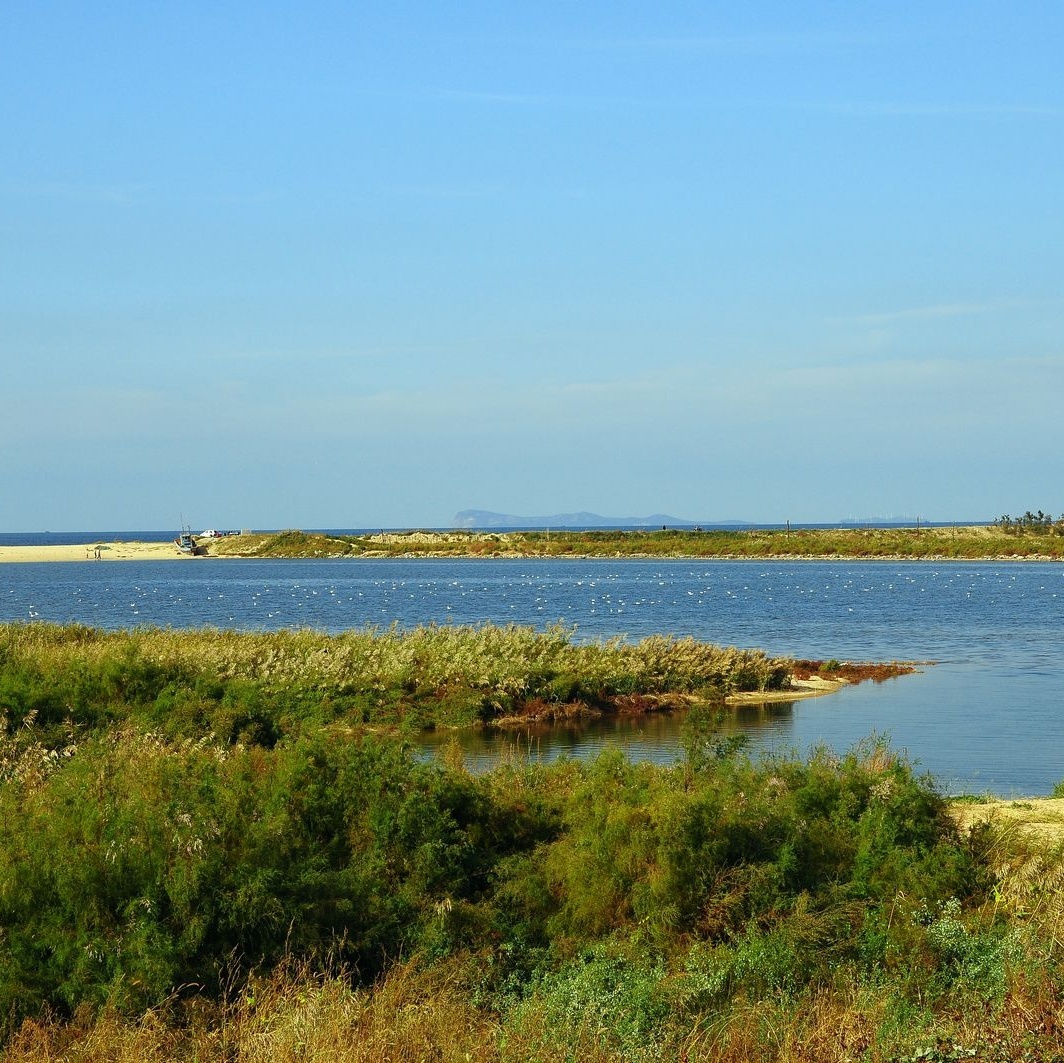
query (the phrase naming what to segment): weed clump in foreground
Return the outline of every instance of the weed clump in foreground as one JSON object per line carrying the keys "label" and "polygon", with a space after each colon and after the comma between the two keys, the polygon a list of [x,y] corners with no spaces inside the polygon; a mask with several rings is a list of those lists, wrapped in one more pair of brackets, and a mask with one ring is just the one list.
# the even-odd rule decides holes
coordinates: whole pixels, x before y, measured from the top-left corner
{"label": "weed clump in foreground", "polygon": [[[1019,1058],[1050,1044],[1060,1008],[1059,928],[1030,882],[1060,882],[1044,852],[1035,872],[1018,874],[986,827],[961,835],[934,786],[883,745],[870,742],[844,756],[777,757],[755,763],[714,732],[712,695],[782,682],[791,663],[679,639],[577,644],[567,630],[436,628],[345,633],[106,632],[80,627],[2,625],[0,638],[0,1034],[11,1060],[135,1055],[141,1058],[387,1058],[390,1053],[460,1059],[909,1059],[946,1036],[991,1058]],[[669,691],[697,695],[676,765],[634,764],[614,749],[589,762],[508,763],[481,777],[467,774],[455,754],[438,763],[419,759],[402,737],[451,711],[461,721],[516,708],[524,699],[643,698]]]}
{"label": "weed clump in foreground", "polygon": [[1020,1046],[1015,1009],[1043,1017],[1058,1007],[1056,957],[988,897],[994,880],[985,834],[960,836],[934,786],[883,745],[869,743],[840,758],[826,752],[754,762],[718,740],[706,720],[695,718],[676,766],[635,765],[614,749],[587,763],[507,764],[484,776],[416,759],[398,740],[323,732],[265,746],[165,738],[124,726],[81,738],[59,752],[17,736],[4,739],[0,760],[0,1014],[10,1059],[33,1058],[32,1046],[90,1044],[142,1037],[143,1058],[190,1055],[225,1042],[228,1057],[243,1059],[301,1038],[312,1058],[385,1058],[387,1043],[446,1058],[765,1059],[899,1058],[948,1028],[967,1045]]}

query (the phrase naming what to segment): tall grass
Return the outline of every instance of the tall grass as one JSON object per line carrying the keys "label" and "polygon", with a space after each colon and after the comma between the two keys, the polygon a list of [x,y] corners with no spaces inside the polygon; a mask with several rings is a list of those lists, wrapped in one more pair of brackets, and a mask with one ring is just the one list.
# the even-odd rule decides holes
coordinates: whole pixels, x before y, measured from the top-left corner
{"label": "tall grass", "polygon": [[161,669],[172,668],[185,672],[208,668],[221,678],[242,677],[333,687],[368,678],[389,685],[414,677],[433,684],[460,681],[517,690],[546,673],[572,671],[614,686],[651,684],[651,689],[694,689],[708,684],[739,688],[752,677],[755,683],[772,681],[773,671],[789,662],[766,657],[762,652],[709,645],[687,638],[654,635],[632,645],[620,638],[591,642],[576,641],[574,629],[554,625],[543,631],[521,626],[427,626],[410,629],[373,627],[331,635],[310,629],[250,632],[207,628],[183,631],[147,627],[114,631],[41,623],[15,624],[0,624],[0,660],[29,662],[58,669],[116,661],[138,661]]}

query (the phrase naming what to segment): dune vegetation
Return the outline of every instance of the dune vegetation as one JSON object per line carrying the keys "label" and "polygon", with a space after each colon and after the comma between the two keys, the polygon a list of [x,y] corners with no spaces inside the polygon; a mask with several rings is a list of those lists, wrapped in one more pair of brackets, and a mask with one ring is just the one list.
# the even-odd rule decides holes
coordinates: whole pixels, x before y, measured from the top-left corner
{"label": "dune vegetation", "polygon": [[[755,761],[717,730],[725,690],[783,682],[787,662],[670,639],[580,644],[565,630],[427,629],[323,635],[315,632],[123,631],[30,624],[0,626],[0,1045],[10,1062],[54,1060],[854,1060],[1055,1059],[1064,1009],[1064,861],[1058,844],[995,821],[960,820],[935,785],[874,738],[846,754],[779,755]],[[484,775],[467,772],[456,744],[427,761],[409,738],[442,715],[440,690],[458,722],[513,708],[523,699],[683,694],[688,708],[682,750],[674,765],[633,764],[619,751],[546,765],[512,756]]]}
{"label": "dune vegetation", "polygon": [[647,530],[555,531],[423,531],[383,532],[358,536],[287,531],[276,533],[247,533],[210,542],[211,555],[234,556],[313,558],[413,556],[462,557],[678,557],[727,558],[982,559],[1064,558],[1064,524],[1049,519],[1004,517],[993,525],[896,527],[882,528],[697,530],[690,528]]}

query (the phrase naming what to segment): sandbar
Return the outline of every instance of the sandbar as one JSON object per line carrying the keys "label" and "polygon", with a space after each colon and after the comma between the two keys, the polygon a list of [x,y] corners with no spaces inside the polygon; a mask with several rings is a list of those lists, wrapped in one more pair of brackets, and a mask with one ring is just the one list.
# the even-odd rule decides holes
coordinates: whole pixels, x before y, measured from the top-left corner
{"label": "sandbar", "polygon": [[844,678],[830,679],[817,676],[810,676],[802,679],[791,677],[791,685],[785,688],[766,691],[748,691],[731,694],[725,698],[726,703],[731,705],[746,704],[763,704],[782,703],[818,697],[838,691],[844,686],[849,685],[850,681]]}
{"label": "sandbar", "polygon": [[39,545],[20,545],[0,546],[0,563],[13,563],[136,560],[140,561],[181,559],[191,556],[180,552],[174,542],[101,541],[87,544]]}

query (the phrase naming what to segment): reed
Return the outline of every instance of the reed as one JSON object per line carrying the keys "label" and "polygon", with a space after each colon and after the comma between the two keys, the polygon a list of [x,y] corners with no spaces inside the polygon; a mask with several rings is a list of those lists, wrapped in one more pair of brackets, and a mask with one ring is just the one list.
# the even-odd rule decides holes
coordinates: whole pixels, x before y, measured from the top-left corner
{"label": "reed", "polygon": [[32,713],[40,724],[102,726],[135,715],[171,734],[198,734],[211,730],[226,737],[270,742],[305,727],[334,723],[350,726],[401,726],[415,730],[438,725],[468,725],[522,712],[529,706],[575,705],[583,711],[609,711],[622,696],[635,694],[712,699],[735,691],[783,690],[792,674],[792,662],[756,651],[714,646],[687,638],[654,636],[633,644],[620,639],[578,642],[574,629],[553,626],[541,631],[522,626],[438,626],[353,630],[333,635],[308,629],[256,632],[210,629],[185,631],[145,628],[107,632],[84,627],[37,624],[0,624],[0,706],[14,727]]}

